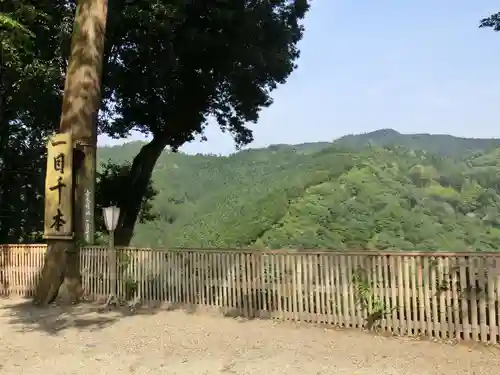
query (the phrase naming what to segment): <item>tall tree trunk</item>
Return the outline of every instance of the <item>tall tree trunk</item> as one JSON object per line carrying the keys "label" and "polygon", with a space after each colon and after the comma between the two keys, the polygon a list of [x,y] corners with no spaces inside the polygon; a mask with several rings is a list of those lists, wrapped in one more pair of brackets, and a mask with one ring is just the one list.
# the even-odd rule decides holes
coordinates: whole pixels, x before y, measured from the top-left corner
{"label": "tall tree trunk", "polygon": [[167,144],[166,140],[159,138],[153,138],[153,140],[142,148],[133,161],[132,167],[128,179],[128,184],[125,188],[130,192],[124,200],[119,203],[120,209],[120,216],[115,236],[115,244],[118,246],[128,246],[132,238],[135,225],[141,209],[143,198],[145,194],[155,165],[159,157]]}
{"label": "tall tree trunk", "polygon": [[[73,31],[71,52],[67,72],[61,113],[60,132],[72,132],[74,144],[84,148],[95,147],[96,135],[93,119],[100,106],[101,98],[101,86],[102,64],[107,13],[107,0],[78,0]],[[60,302],[69,303],[75,303],[79,301],[82,293],[79,257],[79,247],[75,242],[60,239],[48,241],[48,250],[34,298],[34,304],[45,305],[54,301],[60,293]],[[75,239],[80,241],[83,237],[84,229],[82,206],[84,189],[79,188],[74,201],[74,217]],[[89,175],[81,168],[79,181]],[[94,163],[86,163],[90,166]]]}

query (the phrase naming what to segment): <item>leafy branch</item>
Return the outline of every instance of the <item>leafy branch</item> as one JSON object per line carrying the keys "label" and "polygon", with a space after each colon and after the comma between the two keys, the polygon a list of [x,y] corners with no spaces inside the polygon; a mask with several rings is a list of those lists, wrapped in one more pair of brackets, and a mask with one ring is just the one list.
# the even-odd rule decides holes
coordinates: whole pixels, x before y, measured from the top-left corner
{"label": "leafy branch", "polygon": [[367,315],[365,328],[370,330],[379,323],[381,319],[392,313],[398,307],[389,308],[383,300],[374,293],[374,284],[369,279],[366,270],[360,266],[358,266],[353,275],[353,281],[355,288],[356,297],[356,302],[361,308],[367,312]]}

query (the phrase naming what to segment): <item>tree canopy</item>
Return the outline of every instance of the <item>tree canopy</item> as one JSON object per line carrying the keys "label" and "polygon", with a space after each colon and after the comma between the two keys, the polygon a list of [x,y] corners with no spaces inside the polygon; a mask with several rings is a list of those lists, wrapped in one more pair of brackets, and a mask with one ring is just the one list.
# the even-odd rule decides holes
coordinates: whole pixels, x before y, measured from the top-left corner
{"label": "tree canopy", "polygon": [[483,28],[491,28],[495,31],[500,31],[500,12],[492,14],[488,17],[485,18],[480,21],[480,27]]}
{"label": "tree canopy", "polygon": [[158,1],[141,0],[134,2],[120,1],[110,2],[103,82],[107,114],[112,107],[113,116],[101,116],[100,129],[112,136],[123,136],[133,129],[152,136],[152,141],[143,147],[132,162],[128,182],[129,194],[118,203],[122,209],[117,238],[117,243],[126,244],[130,241],[151,174],[157,159],[165,147],[177,148],[202,133],[209,117],[213,118],[222,129],[231,133],[239,146],[252,142],[252,133],[245,124],[257,121],[260,109],[273,103],[270,94],[279,84],[283,84],[295,68],[299,52],[296,46],[303,34],[301,23],[309,7],[307,0],[256,1],[248,2],[243,0],[227,1],[216,0],[199,2],[187,1]]}
{"label": "tree canopy", "polygon": [[[148,190],[150,176],[157,159],[165,147],[175,149],[202,133],[208,119],[213,118],[222,129],[231,133],[238,146],[252,142],[252,132],[245,124],[257,121],[260,110],[272,104],[271,93],[279,84],[283,84],[296,67],[295,63],[299,55],[297,44],[303,33],[302,21],[309,7],[307,0],[285,0],[277,1],[211,0],[202,2],[186,0],[140,0],[136,1],[118,0],[109,3],[103,74],[103,107],[98,120],[99,132],[118,137],[125,136],[133,129],[152,136],[152,141],[140,150],[128,168],[127,178],[121,181],[127,186],[129,194],[120,197],[121,216],[117,233],[117,243],[128,244]],[[13,49],[6,71],[2,68],[4,107],[10,109],[1,118],[2,143],[2,202],[12,202],[12,208],[3,207],[2,240],[26,239],[36,231],[30,226],[13,232],[11,223],[21,220],[15,212],[15,206],[30,207],[10,197],[6,187],[19,183],[31,190],[35,184],[42,193],[44,140],[57,127],[75,5],[75,1],[47,1],[15,0],[5,9],[8,19],[21,25],[34,36],[26,48]],[[33,154],[26,159],[26,165],[20,165],[23,147]],[[40,201],[36,201],[37,207],[29,209],[41,212]],[[29,174],[33,176],[29,184],[22,179]],[[112,197],[100,197],[105,201]]]}
{"label": "tree canopy", "polygon": [[63,60],[59,40],[62,32],[60,18],[55,17],[57,6],[52,9],[52,17],[43,8],[47,1],[37,2],[37,8],[30,2],[16,0],[2,2],[2,12],[0,20],[1,57],[0,82],[0,241],[11,242],[35,240],[43,217],[43,196],[45,141],[47,135],[55,129],[60,113],[60,86],[62,79],[60,67]]}

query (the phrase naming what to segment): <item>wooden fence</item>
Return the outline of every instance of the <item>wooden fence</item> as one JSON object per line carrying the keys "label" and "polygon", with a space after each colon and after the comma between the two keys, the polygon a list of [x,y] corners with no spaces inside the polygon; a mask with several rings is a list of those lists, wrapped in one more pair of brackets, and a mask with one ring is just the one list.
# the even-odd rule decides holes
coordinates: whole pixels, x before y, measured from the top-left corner
{"label": "wooden fence", "polygon": [[[424,335],[432,338],[477,341],[494,344],[500,344],[500,253],[330,252],[305,251],[187,250],[162,250],[125,248],[118,250],[118,290],[121,299],[130,300],[137,298],[147,304],[161,303],[173,308],[204,308],[215,309],[226,315],[321,323],[350,328],[373,328],[399,335]],[[45,250],[43,246],[14,246],[0,248],[0,295],[29,295],[36,281]],[[84,247],[81,252],[82,281],[87,295],[94,300],[104,299],[109,294],[109,277],[105,247]]]}
{"label": "wooden fence", "polygon": [[39,273],[43,265],[46,249],[46,245],[38,245],[0,245],[0,297],[6,297],[10,296],[19,297],[30,297],[37,281]]}

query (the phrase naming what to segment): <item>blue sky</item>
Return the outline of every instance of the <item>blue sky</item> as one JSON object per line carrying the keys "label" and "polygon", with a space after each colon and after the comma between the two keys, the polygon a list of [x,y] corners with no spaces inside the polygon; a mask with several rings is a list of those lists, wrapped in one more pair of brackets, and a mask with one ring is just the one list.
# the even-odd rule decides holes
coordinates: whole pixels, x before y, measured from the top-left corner
{"label": "blue sky", "polygon": [[[478,28],[478,20],[500,10],[500,2],[491,0],[423,0],[417,1],[391,0],[313,0],[311,10],[305,22],[306,32],[300,46],[302,53],[297,69],[286,84],[278,88],[273,95],[275,102],[271,107],[263,111],[259,123],[251,126],[254,131],[255,140],[251,147],[260,147],[278,143],[296,143],[332,140],[346,134],[367,132],[382,128],[392,128],[403,133],[443,133],[469,137],[500,137],[500,33]],[[222,134],[214,124],[207,128],[208,142],[194,142],[183,147],[182,151],[190,153],[204,153],[227,154],[235,151],[231,136]],[[100,145],[121,143],[128,140],[118,141],[101,138]],[[141,139],[135,135],[127,140]]]}

